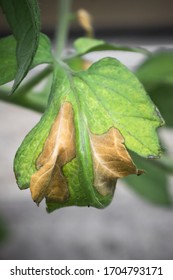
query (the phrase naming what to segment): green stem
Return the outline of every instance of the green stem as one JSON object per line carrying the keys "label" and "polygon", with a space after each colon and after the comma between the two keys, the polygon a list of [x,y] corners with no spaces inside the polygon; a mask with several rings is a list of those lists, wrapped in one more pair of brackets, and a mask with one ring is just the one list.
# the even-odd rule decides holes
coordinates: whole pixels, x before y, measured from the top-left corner
{"label": "green stem", "polygon": [[16,91],[15,95],[18,94],[18,95],[23,94],[21,95],[25,94],[41,81],[49,75],[52,71],[52,66],[50,65],[48,66],[34,77],[33,77],[27,82]]}
{"label": "green stem", "polygon": [[14,95],[9,96],[9,91],[6,89],[0,89],[0,100],[5,101],[5,102],[14,104],[30,109],[34,110],[38,112],[44,112],[45,109],[47,104],[47,95],[44,94],[44,90],[40,93],[33,93],[29,91],[42,80],[50,74],[52,70],[52,66],[47,66],[43,71],[39,73],[34,77],[33,77],[16,91]]}
{"label": "green stem", "polygon": [[8,103],[13,104],[26,108],[39,112],[44,112],[45,108],[46,108],[47,100],[45,100],[45,98],[40,96],[36,94],[32,94],[32,96],[28,95],[21,95],[16,94],[9,97],[8,94],[9,93],[5,90],[0,90],[0,100],[1,100]]}
{"label": "green stem", "polygon": [[65,48],[68,35],[69,23],[69,19],[71,4],[72,0],[59,0],[58,11],[58,20],[57,24],[55,40],[56,40],[55,44],[55,52],[57,59],[61,59],[62,53],[64,48]]}

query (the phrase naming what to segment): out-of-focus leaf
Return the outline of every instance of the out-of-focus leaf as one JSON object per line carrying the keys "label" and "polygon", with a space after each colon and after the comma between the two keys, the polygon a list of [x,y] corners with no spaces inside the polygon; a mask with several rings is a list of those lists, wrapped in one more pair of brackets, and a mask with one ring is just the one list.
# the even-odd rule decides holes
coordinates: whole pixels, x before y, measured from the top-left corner
{"label": "out-of-focus leaf", "polygon": [[39,8],[36,0],[9,0],[11,1],[4,0],[0,0],[0,4],[2,7],[4,13],[11,28],[13,34],[17,42],[16,54],[17,58],[17,70],[13,87],[12,92],[14,92],[28,72],[32,63],[34,56],[38,47],[39,39],[40,21],[40,17]]}
{"label": "out-of-focus leaf", "polygon": [[149,94],[151,98],[158,108],[165,121],[166,125],[170,127],[173,127],[173,84],[160,84],[158,83],[154,88],[148,91]]}
{"label": "out-of-focus leaf", "polygon": [[165,154],[164,153],[160,159],[154,162],[155,164],[155,166],[157,166],[167,173],[168,174],[173,174],[173,158],[169,157],[169,155]]}
{"label": "out-of-focus leaf", "polygon": [[145,159],[133,154],[133,158],[135,163],[137,164],[139,168],[143,169],[146,173],[141,176],[137,178],[134,176],[129,176],[124,179],[124,181],[128,183],[128,187],[133,190],[144,198],[151,202],[168,206],[171,206],[173,202],[172,203],[171,197],[169,191],[167,174],[166,174],[165,170],[155,164],[154,160],[149,160]]}
{"label": "out-of-focus leaf", "polygon": [[[0,85],[4,84],[15,79],[15,77],[17,69],[17,63],[15,54],[16,52],[16,41],[14,37],[13,36],[9,36],[0,40]],[[47,36],[43,34],[40,35],[40,36],[38,48],[32,64],[31,64],[30,68],[32,68],[40,64],[45,63],[52,63],[51,45],[49,40]]]}
{"label": "out-of-focus leaf", "polygon": [[160,84],[169,84],[173,85],[173,52],[171,51],[159,52],[154,54],[141,64],[138,68],[135,73],[139,79],[144,85],[147,91],[149,91]]}
{"label": "out-of-focus leaf", "polygon": [[88,38],[83,37],[78,39],[74,42],[74,46],[77,55],[82,55],[86,54],[90,52],[99,51],[104,51],[108,50],[121,51],[135,52],[142,53],[149,56],[150,52],[144,49],[140,48],[123,46],[111,44],[108,43],[103,40]]}
{"label": "out-of-focus leaf", "polygon": [[8,235],[8,231],[7,226],[3,218],[1,216],[0,218],[0,242],[4,241]]}
{"label": "out-of-focus leaf", "polygon": [[169,51],[170,52],[161,52],[155,54],[139,66],[136,72],[136,74],[139,79],[143,84],[145,88],[148,92],[151,98],[156,105],[159,109],[166,122],[166,125],[172,127],[173,125],[173,52]]}

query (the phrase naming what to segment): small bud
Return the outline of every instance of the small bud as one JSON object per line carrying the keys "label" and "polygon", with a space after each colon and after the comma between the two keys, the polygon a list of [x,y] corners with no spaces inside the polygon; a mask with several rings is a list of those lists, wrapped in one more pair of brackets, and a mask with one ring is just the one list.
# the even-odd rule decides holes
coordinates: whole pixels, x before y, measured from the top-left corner
{"label": "small bud", "polygon": [[80,25],[86,32],[88,37],[93,37],[93,32],[94,34],[93,30],[92,21],[91,15],[84,9],[79,9],[77,12],[77,18]]}

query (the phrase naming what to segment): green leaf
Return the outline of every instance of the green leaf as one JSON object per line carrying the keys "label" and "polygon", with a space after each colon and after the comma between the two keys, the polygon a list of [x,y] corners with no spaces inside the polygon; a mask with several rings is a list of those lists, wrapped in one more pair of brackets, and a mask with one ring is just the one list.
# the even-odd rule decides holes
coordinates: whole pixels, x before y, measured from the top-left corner
{"label": "green leaf", "polygon": [[74,47],[77,55],[81,55],[79,56],[86,54],[90,52],[99,51],[104,51],[108,50],[121,51],[135,52],[142,53],[149,56],[150,52],[144,49],[140,48],[132,47],[122,46],[111,44],[108,43],[103,40],[94,39],[88,38],[78,38],[74,43]]}
{"label": "green leaf", "polygon": [[[16,50],[16,41],[13,36],[9,36],[0,40],[0,55],[1,53],[0,60],[0,85],[4,84],[11,81],[15,79],[17,68],[17,63],[15,54]],[[43,34],[40,35],[40,36],[38,48],[36,54],[32,63],[30,67],[30,69],[40,64],[45,63],[52,63],[53,60],[51,52],[51,44],[47,36]]]}
{"label": "green leaf", "polygon": [[17,42],[16,54],[17,60],[17,71],[15,76],[15,80],[12,91],[13,92],[15,91],[28,72],[32,63],[34,56],[38,47],[39,39],[40,21],[40,17],[38,5],[36,0],[10,0],[12,1],[1,0],[0,3],[5,14],[8,22],[15,37]]}
{"label": "green leaf", "polygon": [[163,52],[158,52],[154,54],[140,65],[136,71],[135,73],[139,79],[144,85],[147,90],[148,91],[161,84],[169,84],[173,85],[173,52],[171,51]]}
{"label": "green leaf", "polygon": [[161,165],[159,168],[159,162],[157,166],[157,160],[147,160],[139,157],[139,156],[133,154],[133,158],[135,162],[141,169],[145,170],[146,173],[142,176],[138,177],[133,176],[129,176],[124,179],[128,184],[128,187],[133,190],[144,198],[153,203],[160,204],[167,206],[171,206],[172,202],[171,197],[169,192],[168,179],[167,175]]}
{"label": "green leaf", "polygon": [[[48,106],[40,121],[25,138],[15,157],[14,168],[17,181],[20,188],[24,189],[30,187],[33,199],[36,203],[40,203],[45,195],[49,212],[61,207],[73,205],[83,206],[90,205],[98,208],[102,208],[109,204],[113,196],[116,179],[132,173],[140,174],[126,152],[125,145],[130,149],[144,156],[158,156],[160,148],[156,132],[156,128],[163,123],[155,107],[134,75],[116,59],[106,58],[95,63],[86,71],[74,73],[64,64],[55,64],[53,83],[49,100]],[[116,167],[117,176],[113,175],[115,170],[112,171],[112,162]],[[57,191],[59,195],[54,196]],[[128,164],[123,162],[127,160]]]}

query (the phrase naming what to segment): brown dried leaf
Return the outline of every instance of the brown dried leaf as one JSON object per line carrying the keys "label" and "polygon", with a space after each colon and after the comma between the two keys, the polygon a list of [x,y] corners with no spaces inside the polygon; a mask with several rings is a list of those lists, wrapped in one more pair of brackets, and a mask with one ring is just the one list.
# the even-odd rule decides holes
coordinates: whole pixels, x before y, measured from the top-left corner
{"label": "brown dried leaf", "polygon": [[30,187],[32,197],[34,201],[39,204],[45,196],[48,201],[59,202],[63,202],[68,199],[69,194],[67,182],[62,172],[62,168],[66,163],[70,161],[74,158],[76,153],[75,148],[74,136],[75,132],[74,127],[73,110],[71,105],[69,102],[65,102],[62,106],[58,115],[53,124],[45,144],[42,152],[38,158],[36,164],[38,171],[33,174],[31,178]]}
{"label": "brown dried leaf", "polygon": [[131,174],[135,174],[139,175],[143,173],[143,171],[137,169],[125,147],[124,143],[124,139],[120,133],[117,128],[111,128],[108,132],[102,135],[98,135],[90,134],[90,140],[93,160],[94,170],[94,185],[100,194],[104,195],[111,194],[114,192],[116,182],[118,178],[121,178]]}

